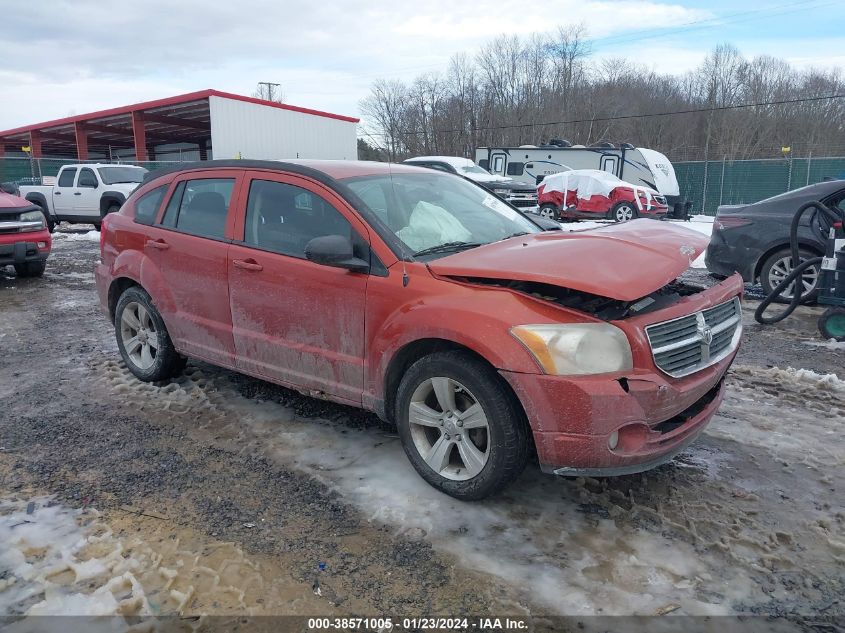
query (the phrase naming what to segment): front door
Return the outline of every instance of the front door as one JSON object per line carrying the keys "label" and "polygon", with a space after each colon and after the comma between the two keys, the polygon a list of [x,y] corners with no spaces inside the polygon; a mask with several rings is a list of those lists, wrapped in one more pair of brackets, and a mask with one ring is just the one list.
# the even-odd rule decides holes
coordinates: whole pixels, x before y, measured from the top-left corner
{"label": "front door", "polygon": [[98,179],[92,168],[82,168],[79,172],[76,189],[73,195],[74,216],[89,217],[98,220],[100,219],[99,202],[100,192],[98,188]]}
{"label": "front door", "polygon": [[336,194],[315,182],[298,176],[266,172],[250,172],[242,190],[235,240],[229,251],[229,287],[237,365],[246,371],[294,386],[328,394],[337,398],[360,404],[363,387],[365,304],[368,275],[313,263],[305,258],[305,245],[316,236],[343,235],[352,239],[358,257],[369,259],[369,235],[365,226]]}
{"label": "front door", "polygon": [[161,310],[178,351],[219,364],[234,366],[234,347],[228,291],[228,250],[231,239],[232,219],[228,214],[236,195],[243,172],[239,170],[210,170],[183,174],[171,186],[171,194],[160,222],[148,228],[144,252],[155,263],[169,293],[173,308]]}

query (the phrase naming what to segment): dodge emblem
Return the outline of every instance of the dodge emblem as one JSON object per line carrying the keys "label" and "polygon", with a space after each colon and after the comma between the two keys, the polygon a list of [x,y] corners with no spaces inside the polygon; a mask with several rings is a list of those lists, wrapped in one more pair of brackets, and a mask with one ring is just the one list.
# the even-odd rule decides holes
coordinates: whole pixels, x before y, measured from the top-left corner
{"label": "dodge emblem", "polygon": [[701,330],[701,334],[702,342],[708,346],[712,343],[713,339],[713,334],[712,330],[710,326],[705,325]]}

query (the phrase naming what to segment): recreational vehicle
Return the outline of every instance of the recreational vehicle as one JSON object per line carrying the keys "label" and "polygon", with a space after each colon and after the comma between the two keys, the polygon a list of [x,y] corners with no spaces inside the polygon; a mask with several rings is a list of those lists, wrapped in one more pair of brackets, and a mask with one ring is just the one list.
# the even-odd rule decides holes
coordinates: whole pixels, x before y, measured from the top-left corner
{"label": "recreational vehicle", "polygon": [[586,147],[582,145],[570,145],[565,141],[557,141],[552,144],[539,146],[501,147],[481,147],[476,150],[476,163],[492,174],[510,178],[528,184],[539,184],[546,176],[568,170],[595,169],[608,172],[627,182],[657,190],[666,197],[670,205],[678,202],[679,190],[673,166],[665,155],[649,148],[638,148],[626,143],[617,147],[609,143]]}

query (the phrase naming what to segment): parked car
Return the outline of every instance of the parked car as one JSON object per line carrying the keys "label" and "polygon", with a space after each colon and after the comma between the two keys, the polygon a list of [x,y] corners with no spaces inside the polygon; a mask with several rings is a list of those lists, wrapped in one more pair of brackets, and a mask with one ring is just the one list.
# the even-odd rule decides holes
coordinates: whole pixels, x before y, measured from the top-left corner
{"label": "parked car", "polygon": [[669,211],[665,198],[654,189],[625,182],[606,171],[587,169],[562,172],[548,176],[542,182],[538,190],[539,213],[542,217],[571,220],[586,218],[593,219],[611,219],[617,221],[625,221],[640,217],[663,218]]}
{"label": "parked car", "polygon": [[20,195],[41,208],[45,214],[51,233],[58,222],[65,221],[71,223],[92,223],[99,229],[101,220],[106,214],[116,212],[141,181],[148,170],[141,167],[130,165],[100,164],[76,164],[62,166],[55,180],[55,185],[20,185]]}
{"label": "parked car", "polygon": [[[795,213],[804,203],[818,200],[829,206],[845,207],[845,180],[833,180],[810,185],[751,204],[723,205],[718,207],[710,242],[704,259],[708,270],[722,277],[739,272],[745,281],[751,283],[759,282],[767,296],[793,270],[790,246],[790,226]],[[798,229],[802,260],[824,255],[826,240],[808,214]],[[801,278],[803,301],[813,301],[818,294],[819,268],[810,266]],[[779,297],[783,301],[791,299],[794,292],[794,283]]]}
{"label": "parked car", "polygon": [[17,196],[0,191],[0,268],[11,264],[19,277],[34,277],[43,275],[52,245],[51,238],[44,215],[39,207]]}
{"label": "parked car", "polygon": [[706,238],[682,227],[639,220],[578,233],[544,232],[528,218],[471,181],[408,165],[345,161],[210,161],[152,173],[119,211],[104,218],[96,280],[101,306],[114,326],[119,351],[129,369],[143,381],[165,380],[180,372],[189,356],[320,397],[373,411],[396,424],[404,450],[421,477],[441,491],[461,499],[479,499],[497,491],[517,476],[534,450],[544,471],[566,475],[605,476],[639,472],[665,462],[696,438],[723,399],[724,376],[736,353],[741,335],[740,296],[743,286],[738,275],[704,290],[676,280],[706,245]]}
{"label": "parked car", "polygon": [[518,182],[510,178],[492,175],[469,159],[457,157],[439,156],[425,156],[407,159],[403,162],[460,175],[479,184],[516,207],[527,210],[537,207],[537,189],[535,185]]}

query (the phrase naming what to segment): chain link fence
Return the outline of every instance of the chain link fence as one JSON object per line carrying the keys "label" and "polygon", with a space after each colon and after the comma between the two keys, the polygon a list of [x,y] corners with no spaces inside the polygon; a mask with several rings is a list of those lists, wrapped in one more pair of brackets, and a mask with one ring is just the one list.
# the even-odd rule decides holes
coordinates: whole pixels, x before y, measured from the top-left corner
{"label": "chain link fence", "polygon": [[[740,204],[753,202],[827,179],[845,178],[845,155],[834,157],[785,157],[765,159],[739,160],[682,161],[673,163],[678,180],[681,200],[692,202],[692,213],[715,215],[717,207],[722,204]],[[55,177],[62,165],[83,162],[70,159],[34,159],[13,157],[0,159],[0,182],[13,182],[19,185],[40,184],[43,177]],[[120,161],[120,164],[135,164],[151,170],[191,161]]]}
{"label": "chain link fence", "polygon": [[688,161],[673,163],[678,181],[681,198],[692,202],[692,212],[715,215],[718,206],[724,204],[741,204],[754,202],[827,179],[845,179],[845,156],[833,157],[818,157],[808,156],[799,158],[788,157],[748,160]]}
{"label": "chain link fence", "polygon": [[[56,176],[63,165],[94,162],[92,161],[81,161],[73,159],[57,159],[43,158],[37,159],[13,157],[0,159],[0,182],[12,182],[19,185],[41,184],[42,178]],[[140,161],[122,160],[120,161],[96,161],[102,163],[132,165],[141,166],[151,171],[157,169],[175,165],[185,162],[195,162],[195,160],[175,161]]]}

